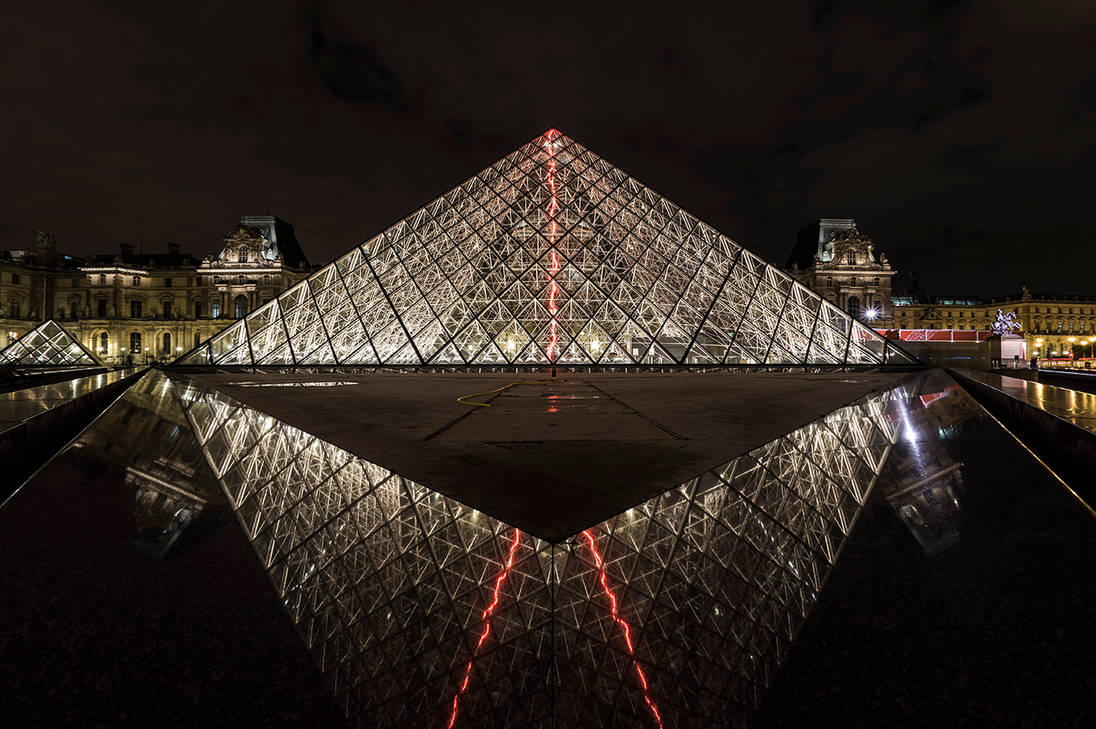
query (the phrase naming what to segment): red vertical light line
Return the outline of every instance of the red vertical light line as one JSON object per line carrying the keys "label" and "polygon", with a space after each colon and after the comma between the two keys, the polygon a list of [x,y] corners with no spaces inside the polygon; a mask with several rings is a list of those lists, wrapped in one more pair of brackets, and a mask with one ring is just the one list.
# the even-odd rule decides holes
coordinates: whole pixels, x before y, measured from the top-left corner
{"label": "red vertical light line", "polygon": [[641,686],[644,699],[650,710],[658,727],[662,729],[663,725],[660,714],[655,703],[650,697],[648,681],[642,668],[636,659],[634,647],[630,632],[630,627],[626,620],[618,614],[618,600],[608,584],[603,560],[590,530],[585,530],[581,534],[586,540],[592,552],[599,571],[599,582],[609,601],[611,617],[621,628],[624,636],[627,649]]}
{"label": "red vertical light line", "polygon": [[457,718],[459,707],[459,699],[466,691],[470,682],[470,673],[473,662],[491,632],[490,618],[498,604],[500,589],[511,570],[520,540],[520,531],[515,527],[513,539],[505,566],[496,579],[494,586],[492,599],[481,615],[481,619],[484,626],[472,655],[467,663],[463,679],[456,693],[453,698],[451,714],[446,729],[452,729]]}
{"label": "red vertical light line", "polygon": [[558,256],[555,246],[558,235],[558,224],[556,217],[559,207],[557,189],[555,178],[556,164],[554,157],[554,151],[553,138],[556,132],[553,128],[546,132],[545,148],[548,155],[548,172],[546,181],[550,194],[548,213],[550,223],[549,228],[550,255],[548,308],[550,315],[550,339],[547,353],[550,362],[555,362],[558,343],[558,323],[556,317],[558,309],[556,303],[558,288],[555,278],[560,268]]}

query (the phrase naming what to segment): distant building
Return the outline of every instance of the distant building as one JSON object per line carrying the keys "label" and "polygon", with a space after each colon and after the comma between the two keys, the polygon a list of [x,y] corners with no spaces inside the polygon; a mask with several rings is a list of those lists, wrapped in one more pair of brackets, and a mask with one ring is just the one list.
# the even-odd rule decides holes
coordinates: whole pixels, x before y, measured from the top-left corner
{"label": "distant building", "polygon": [[878,328],[889,326],[891,321],[891,279],[895,273],[884,254],[876,254],[872,240],[858,230],[853,219],[834,219],[824,218],[801,229],[787,265],[789,273],[800,282],[814,290],[848,313]]}
{"label": "distant building", "polygon": [[1018,293],[991,298],[911,295],[893,296],[894,309],[893,329],[953,330],[963,331],[976,330],[988,331],[999,311],[1016,313],[1022,328],[1016,333],[1024,337],[1027,356],[1051,357],[1092,356],[1094,346],[1091,342],[1096,336],[1096,294],[1085,295],[1033,293],[1025,287]]}
{"label": "distant building", "polygon": [[[897,273],[890,265],[885,254],[875,252],[872,240],[858,231],[854,220],[824,218],[800,229],[788,265],[789,274],[821,294],[838,306],[879,330],[947,330],[953,332],[988,332],[999,311],[1015,312],[1022,327],[1018,334],[1024,337],[1027,356],[1091,356],[1096,346],[1096,294],[1087,295],[1032,293],[1025,286],[1020,293],[990,298],[966,296],[931,296],[922,291],[914,278],[905,293],[892,292],[892,277]],[[984,341],[985,335],[951,336],[955,343]]]}
{"label": "distant building", "polygon": [[6,345],[51,316],[108,364],[121,364],[131,357],[135,363],[169,360],[224,328],[230,320],[240,318],[313,272],[289,223],[272,216],[245,216],[224,238],[220,253],[201,260],[180,251],[178,244],[168,243],[166,253],[135,252],[132,245],[123,243],[117,254],[101,254],[80,258],[58,254],[54,237],[39,231],[33,250],[0,251],[0,338]]}

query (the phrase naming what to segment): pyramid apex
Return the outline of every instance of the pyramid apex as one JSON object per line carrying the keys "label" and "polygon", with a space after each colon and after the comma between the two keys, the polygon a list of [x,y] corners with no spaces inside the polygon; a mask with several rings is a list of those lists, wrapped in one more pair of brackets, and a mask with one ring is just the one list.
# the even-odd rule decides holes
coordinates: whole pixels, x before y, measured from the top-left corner
{"label": "pyramid apex", "polygon": [[570,139],[553,126],[494,164],[360,246],[177,360],[181,364],[484,366],[805,365],[886,364],[901,357],[879,335],[766,263]]}

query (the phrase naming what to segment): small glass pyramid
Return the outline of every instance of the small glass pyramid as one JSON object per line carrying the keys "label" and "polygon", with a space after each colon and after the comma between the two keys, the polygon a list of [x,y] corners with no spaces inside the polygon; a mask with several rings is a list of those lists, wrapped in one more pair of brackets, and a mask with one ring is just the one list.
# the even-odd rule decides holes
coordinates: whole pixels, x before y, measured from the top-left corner
{"label": "small glass pyramid", "polygon": [[821,297],[553,128],[347,254],[179,358],[178,364],[253,365],[536,365],[913,364],[914,359]]}
{"label": "small glass pyramid", "polygon": [[7,347],[0,351],[0,364],[23,366],[64,366],[87,365],[95,366],[103,364],[87,350],[59,324],[51,319],[43,323],[13,342]]}

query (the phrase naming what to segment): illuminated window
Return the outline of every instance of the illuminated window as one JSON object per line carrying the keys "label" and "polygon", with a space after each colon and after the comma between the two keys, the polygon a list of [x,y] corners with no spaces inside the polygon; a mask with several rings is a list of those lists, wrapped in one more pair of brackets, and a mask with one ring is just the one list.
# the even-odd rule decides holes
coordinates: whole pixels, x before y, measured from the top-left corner
{"label": "illuminated window", "polygon": [[211,301],[211,318],[220,318],[220,301],[215,299]]}
{"label": "illuminated window", "polygon": [[131,332],[129,339],[129,351],[132,353],[139,353],[142,349],[142,336],[140,332]]}

